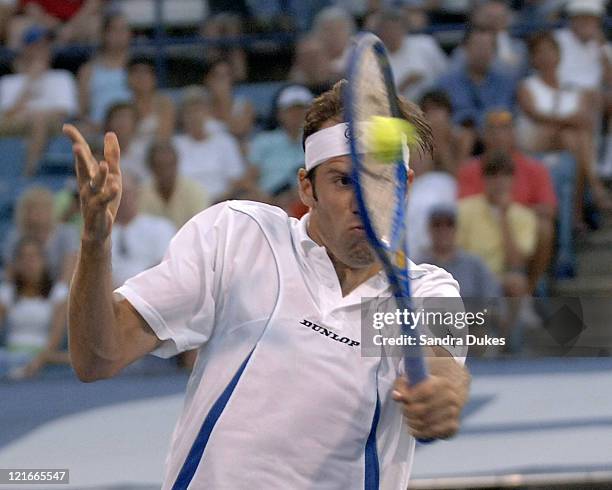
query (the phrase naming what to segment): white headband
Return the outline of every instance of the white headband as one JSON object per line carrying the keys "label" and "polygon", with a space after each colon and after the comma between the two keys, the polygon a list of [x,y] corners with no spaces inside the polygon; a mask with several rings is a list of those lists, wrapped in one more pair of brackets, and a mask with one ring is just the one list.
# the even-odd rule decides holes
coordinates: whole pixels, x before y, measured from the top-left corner
{"label": "white headband", "polygon": [[348,136],[348,123],[340,123],[331,127],[320,130],[307,137],[305,141],[305,167],[308,172],[313,168],[331,158],[350,154],[350,150]]}
{"label": "white headband", "polygon": [[[350,154],[350,145],[348,137],[348,123],[343,122],[318,131],[306,138],[305,145],[305,164],[306,172],[317,166],[332,158]],[[402,152],[403,159],[407,169],[409,164],[409,150],[405,136],[403,137]]]}

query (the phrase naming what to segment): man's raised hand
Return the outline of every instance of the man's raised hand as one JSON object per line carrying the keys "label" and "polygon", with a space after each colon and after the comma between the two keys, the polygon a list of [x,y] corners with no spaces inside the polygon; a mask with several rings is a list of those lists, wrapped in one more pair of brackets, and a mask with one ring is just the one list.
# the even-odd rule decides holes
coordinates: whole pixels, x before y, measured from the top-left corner
{"label": "man's raised hand", "polygon": [[121,180],[119,144],[115,133],[107,133],[104,138],[104,160],[100,162],[96,161],[86,141],[77,128],[70,124],[65,124],[62,131],[73,143],[73,152],[75,159],[75,166],[81,206],[81,213],[83,217],[83,232],[82,239],[89,242],[96,242],[102,244],[110,235],[120,202],[122,185]]}

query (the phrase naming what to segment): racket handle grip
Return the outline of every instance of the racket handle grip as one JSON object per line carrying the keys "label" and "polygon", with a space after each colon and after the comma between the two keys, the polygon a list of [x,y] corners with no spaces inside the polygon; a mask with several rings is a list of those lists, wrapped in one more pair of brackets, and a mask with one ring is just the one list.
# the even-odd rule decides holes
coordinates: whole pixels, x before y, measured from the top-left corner
{"label": "racket handle grip", "polygon": [[404,356],[404,363],[405,371],[407,375],[408,379],[410,385],[416,385],[425,380],[428,376],[427,371],[423,357],[414,355],[410,355],[410,353],[405,353],[408,354]]}

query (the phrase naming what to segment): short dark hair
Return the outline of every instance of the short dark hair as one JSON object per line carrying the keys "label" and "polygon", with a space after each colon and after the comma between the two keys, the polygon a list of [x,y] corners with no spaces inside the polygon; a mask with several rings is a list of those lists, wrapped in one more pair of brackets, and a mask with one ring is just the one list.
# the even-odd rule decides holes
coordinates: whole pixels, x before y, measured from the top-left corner
{"label": "short dark hair", "polygon": [[201,79],[204,80],[211,74],[218,65],[222,64],[226,64],[231,66],[231,64],[227,58],[219,56],[207,60],[202,64],[201,71]]}
{"label": "short dark hair", "polygon": [[440,107],[444,108],[450,115],[453,111],[451,100],[447,93],[442,90],[432,90],[425,93],[420,100],[419,107],[420,105],[421,110],[425,111],[427,107],[431,106]]}
{"label": "short dark hair", "polygon": [[[315,99],[311,105],[305,117],[302,141],[304,148],[306,139],[311,135],[320,130],[322,125],[327,121],[331,119],[336,119],[340,122],[344,120],[344,106],[343,101],[344,91],[347,85],[347,81],[343,79],[339,81],[329,90],[325,92]],[[403,117],[415,126],[418,137],[418,144],[420,152],[431,154],[433,147],[433,140],[431,129],[422,112],[418,106],[400,96],[399,99],[399,107]]]}
{"label": "short dark hair", "polygon": [[494,31],[488,28],[481,26],[472,24],[468,24],[464,32],[461,44],[466,45],[469,41],[473,35],[485,33],[486,34],[490,34],[494,37]]}
{"label": "short dark hair", "polygon": [[104,120],[104,124],[103,126],[105,131],[109,131],[110,120],[114,117],[117,112],[124,110],[130,110],[134,114],[134,118],[137,119],[137,113],[136,109],[134,105],[128,102],[120,102],[112,105],[107,109]]}
{"label": "short dark hair", "polygon": [[497,151],[483,157],[483,176],[488,177],[492,177],[502,175],[510,176],[514,174],[514,169],[515,167],[511,155],[505,152]]}
{"label": "short dark hair", "polygon": [[532,55],[536,48],[542,43],[547,42],[554,46],[557,51],[561,50],[560,49],[559,44],[553,34],[549,31],[542,31],[544,32],[539,32],[532,35],[527,39],[527,47],[530,55]]}
{"label": "short dark hair", "polygon": [[176,148],[171,139],[155,139],[147,146],[146,158],[145,162],[148,168],[151,168],[154,156],[160,151],[165,150],[171,150],[174,154],[177,159],[178,157]]}
{"label": "short dark hair", "polygon": [[[305,117],[302,140],[302,144],[305,149],[305,140],[311,135],[320,130],[323,124],[330,119],[336,119],[340,122],[344,120],[344,112],[343,97],[347,84],[347,80],[343,79],[335,83],[333,87],[316,98],[311,105]],[[419,150],[423,153],[431,154],[433,150],[433,140],[431,129],[419,107],[400,96],[399,101],[399,106],[403,117],[414,125],[417,131]],[[316,200],[315,178],[317,166],[307,173],[306,177],[311,181],[313,188],[313,196]]]}
{"label": "short dark hair", "polygon": [[142,55],[133,56],[128,62],[127,67],[128,71],[134,67],[140,65],[145,65],[149,67],[155,72],[155,63],[152,58]]}

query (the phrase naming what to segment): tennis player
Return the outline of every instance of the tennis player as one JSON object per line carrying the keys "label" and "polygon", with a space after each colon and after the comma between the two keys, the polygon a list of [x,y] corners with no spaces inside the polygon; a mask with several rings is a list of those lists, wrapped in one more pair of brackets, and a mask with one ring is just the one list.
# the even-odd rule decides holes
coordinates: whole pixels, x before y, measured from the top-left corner
{"label": "tennis player", "polygon": [[[400,373],[400,358],[360,356],[360,298],[392,295],[361,225],[350,180],[350,157],[342,119],[341,84],[313,102],[305,121],[305,168],[299,171],[299,191],[310,212],[301,220],[292,219],[276,207],[252,202],[230,201],[213,206],[194,217],[176,234],[161,264],[134,277],[114,292],[111,287],[111,230],[121,195],[120,152],[115,134],[105,135],[104,161],[96,163],[85,140],[73,125],[63,130],[72,139],[84,221],[80,256],[71,287],[69,306],[70,353],[78,378],[88,382],[113,376],[134,361],[151,352],[164,358],[193,348],[199,351],[189,383],[183,412],[174,431],[163,484],[164,489],[406,489],[416,438],[447,438],[458,430],[460,411],[467,398],[468,376],[460,361],[441,348],[428,361],[431,377],[411,389]],[[458,286],[449,274],[435,266],[412,266],[412,289],[415,296],[458,296]],[[420,128],[425,147],[431,145],[426,126],[412,107],[404,106],[405,116]]]}

